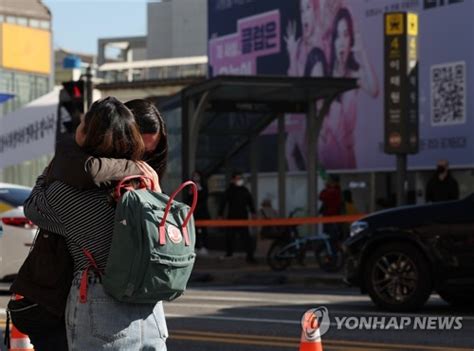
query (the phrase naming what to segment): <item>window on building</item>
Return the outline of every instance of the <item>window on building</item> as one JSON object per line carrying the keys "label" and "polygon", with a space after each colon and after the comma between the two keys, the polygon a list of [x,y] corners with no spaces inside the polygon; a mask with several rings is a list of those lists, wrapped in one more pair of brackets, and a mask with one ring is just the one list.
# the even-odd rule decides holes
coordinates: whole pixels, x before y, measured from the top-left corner
{"label": "window on building", "polygon": [[6,22],[12,24],[16,24],[17,18],[13,16],[7,16],[6,18]]}
{"label": "window on building", "polygon": [[13,72],[4,70],[0,70],[0,90],[15,94],[14,98],[0,105],[0,115],[4,115],[17,109],[49,92],[49,77],[39,75],[17,72]]}
{"label": "window on building", "polygon": [[29,26],[33,28],[40,28],[40,21],[36,19],[30,19],[29,22]]}
{"label": "window on building", "polygon": [[2,15],[0,15],[0,23],[4,22],[5,20],[4,16]]}
{"label": "window on building", "polygon": [[41,21],[40,24],[40,28],[43,29],[48,29],[49,31],[50,27],[50,22],[48,21]]}
{"label": "window on building", "polygon": [[18,17],[17,20],[17,24],[21,26],[26,26],[28,25],[28,21],[27,18],[23,17]]}

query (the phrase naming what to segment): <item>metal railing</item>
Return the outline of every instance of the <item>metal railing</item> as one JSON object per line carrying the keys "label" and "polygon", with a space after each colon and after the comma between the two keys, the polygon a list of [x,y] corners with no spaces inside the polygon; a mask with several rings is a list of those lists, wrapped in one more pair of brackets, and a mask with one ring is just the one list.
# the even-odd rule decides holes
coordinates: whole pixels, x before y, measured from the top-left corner
{"label": "metal railing", "polygon": [[207,76],[207,56],[194,56],[192,57],[162,59],[137,61],[105,63],[98,68],[100,75],[105,83],[142,81],[146,80],[161,79],[166,80],[199,77]]}

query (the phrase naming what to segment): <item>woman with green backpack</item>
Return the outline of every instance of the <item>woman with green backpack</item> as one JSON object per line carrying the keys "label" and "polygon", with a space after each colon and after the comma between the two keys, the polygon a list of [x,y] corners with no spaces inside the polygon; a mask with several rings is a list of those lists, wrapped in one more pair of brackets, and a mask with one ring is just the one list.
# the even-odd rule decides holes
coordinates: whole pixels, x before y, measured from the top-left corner
{"label": "woman with green backpack", "polygon": [[[66,325],[69,350],[132,350],[137,349],[166,350],[167,327],[161,302],[150,304],[128,304],[117,301],[104,292],[101,282],[101,275],[105,268],[113,234],[115,209],[110,199],[110,188],[93,188],[80,190],[57,180],[46,186],[43,174],[38,179],[30,197],[25,204],[25,215],[40,227],[65,237],[67,245],[74,262],[74,277],[66,308]],[[125,159],[137,162],[142,159],[146,150],[140,131],[131,111],[118,100],[109,97],[94,103],[81,121],[76,133],[76,142],[89,154],[97,158]],[[144,166],[144,173],[152,173],[149,167]],[[159,177],[155,174],[151,174],[154,179]]]}

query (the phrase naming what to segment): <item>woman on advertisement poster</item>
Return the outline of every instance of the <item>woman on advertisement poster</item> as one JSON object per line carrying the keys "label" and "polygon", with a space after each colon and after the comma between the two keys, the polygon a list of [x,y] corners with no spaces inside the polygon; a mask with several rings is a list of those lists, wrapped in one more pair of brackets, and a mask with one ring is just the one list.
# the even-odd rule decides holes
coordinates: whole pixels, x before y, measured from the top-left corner
{"label": "woman on advertisement poster", "polygon": [[330,44],[332,28],[332,21],[337,11],[343,4],[343,0],[300,0],[301,32],[301,37],[297,39],[297,21],[290,21],[287,26],[285,39],[289,58],[289,67],[287,72],[289,76],[304,76],[308,57],[314,48],[318,48],[322,50],[327,59],[330,53]]}
{"label": "woman on advertisement poster", "polygon": [[[344,93],[332,104],[330,110],[323,123],[319,141],[319,161],[324,168],[331,169],[353,169],[358,167],[355,152],[355,133],[357,121],[357,103],[358,89]],[[331,49],[329,69],[329,73],[332,77],[351,78],[357,79],[359,88],[374,98],[378,95],[378,83],[373,69],[369,64],[365,50],[360,35],[355,31],[352,16],[348,8],[339,8],[334,21],[331,42]]]}
{"label": "woman on advertisement poster", "polygon": [[[330,43],[332,31],[332,20],[339,8],[343,6],[343,0],[300,0],[301,33],[301,37],[297,38],[297,21],[290,21],[287,26],[285,38],[289,60],[289,67],[287,73],[290,76],[311,76],[320,77],[329,75],[328,60],[330,53]],[[304,115],[297,114],[287,115],[287,138],[286,157],[289,170],[306,170],[306,120]]]}
{"label": "woman on advertisement poster", "polygon": [[[370,65],[360,35],[354,30],[354,22],[350,11],[343,0],[301,0],[300,7],[302,30],[301,38],[296,39],[296,22],[290,22],[287,27],[286,40],[290,64],[288,70],[288,75],[320,77],[324,76],[356,78],[361,89],[374,98],[378,95],[378,83],[373,69]],[[332,104],[323,124],[319,141],[319,150],[318,154],[320,165],[326,169],[353,169],[358,167],[355,152],[355,129],[357,121],[357,91],[352,91],[344,94]],[[306,170],[306,121],[303,115],[289,115],[289,123],[297,127],[288,130],[286,151],[289,170]]]}
{"label": "woman on advertisement poster", "polygon": [[322,30],[320,16],[320,5],[319,0],[301,0],[300,3],[301,27],[301,37],[296,39],[297,29],[296,21],[289,21],[287,28],[286,35],[284,39],[286,43],[289,57],[289,67],[287,72],[289,76],[303,76],[308,54],[315,47],[322,47]]}

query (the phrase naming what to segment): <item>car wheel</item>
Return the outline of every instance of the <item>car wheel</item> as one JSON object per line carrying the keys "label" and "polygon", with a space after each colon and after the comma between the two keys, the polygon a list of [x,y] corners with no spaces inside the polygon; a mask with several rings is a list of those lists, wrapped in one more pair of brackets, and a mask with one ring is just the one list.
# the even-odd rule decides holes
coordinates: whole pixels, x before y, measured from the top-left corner
{"label": "car wheel", "polygon": [[378,306],[384,309],[392,311],[408,311],[417,309],[422,307],[432,292],[432,281],[430,275],[430,268],[428,263],[419,250],[410,244],[402,243],[393,243],[378,247],[368,258],[364,271],[364,277],[367,290],[373,302]]}
{"label": "car wheel", "polygon": [[286,240],[277,240],[272,243],[269,249],[267,255],[267,262],[273,271],[282,271],[289,267],[291,263],[291,253],[286,250],[282,250],[291,242]]}
{"label": "car wheel", "polygon": [[471,292],[455,291],[440,289],[437,291],[441,298],[446,302],[451,305],[455,307],[470,307],[470,308],[474,307],[474,301]]}

